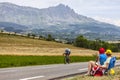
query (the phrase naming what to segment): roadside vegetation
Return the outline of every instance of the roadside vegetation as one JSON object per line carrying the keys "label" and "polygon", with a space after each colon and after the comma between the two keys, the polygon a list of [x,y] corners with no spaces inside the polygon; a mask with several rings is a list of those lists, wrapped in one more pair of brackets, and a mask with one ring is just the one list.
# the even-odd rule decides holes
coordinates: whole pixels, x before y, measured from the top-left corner
{"label": "roadside vegetation", "polygon": [[105,75],[101,77],[97,77],[89,76],[80,75],[73,77],[65,79],[63,80],[120,80],[120,67],[116,67],[114,68],[115,72],[115,75]]}

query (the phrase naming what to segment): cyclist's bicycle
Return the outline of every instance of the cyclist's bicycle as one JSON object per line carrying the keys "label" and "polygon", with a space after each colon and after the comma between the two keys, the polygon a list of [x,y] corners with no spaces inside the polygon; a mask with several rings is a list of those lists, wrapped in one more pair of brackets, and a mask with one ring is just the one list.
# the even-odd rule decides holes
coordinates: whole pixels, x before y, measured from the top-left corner
{"label": "cyclist's bicycle", "polygon": [[64,61],[65,65],[66,64],[68,63],[69,65],[70,61],[69,55],[66,55]]}

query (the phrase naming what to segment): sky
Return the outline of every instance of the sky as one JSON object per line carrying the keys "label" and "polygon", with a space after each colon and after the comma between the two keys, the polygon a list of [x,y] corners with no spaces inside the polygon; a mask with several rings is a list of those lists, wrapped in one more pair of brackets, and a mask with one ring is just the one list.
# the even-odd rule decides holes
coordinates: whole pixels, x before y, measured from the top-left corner
{"label": "sky", "polygon": [[105,22],[106,22],[120,26],[120,0],[0,0],[0,2],[9,2],[22,6],[28,6],[37,8],[41,9],[42,8],[47,8],[53,6],[55,6],[62,3],[63,4],[68,6],[72,9],[77,13],[81,15],[82,15],[93,18],[100,21]]}

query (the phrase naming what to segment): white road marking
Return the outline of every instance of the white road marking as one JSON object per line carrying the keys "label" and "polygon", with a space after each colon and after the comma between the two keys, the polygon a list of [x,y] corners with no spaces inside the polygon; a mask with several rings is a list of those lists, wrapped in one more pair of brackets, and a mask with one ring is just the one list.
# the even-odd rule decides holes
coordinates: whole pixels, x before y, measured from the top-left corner
{"label": "white road marking", "polygon": [[8,70],[6,71],[0,71],[0,73],[12,72],[18,71],[16,70]]}
{"label": "white road marking", "polygon": [[58,67],[60,66],[52,66],[48,67],[50,66],[46,67],[47,66],[43,67],[45,66],[41,67],[35,68],[30,68],[30,70],[42,69],[46,69]]}
{"label": "white road marking", "polygon": [[84,71],[88,69],[89,68],[85,68],[81,69],[79,69],[77,70]]}
{"label": "white road marking", "polygon": [[[46,66],[44,67],[45,66],[41,67],[35,68],[37,67],[31,68],[20,68],[25,71],[26,70],[33,70],[42,69],[46,69],[58,67],[59,66]],[[4,73],[13,72],[20,71],[18,70],[6,70],[4,71],[0,71],[0,73]]]}
{"label": "white road marking", "polygon": [[34,76],[36,77],[32,77],[21,79],[18,80],[29,80],[39,78],[45,77],[43,76]]}

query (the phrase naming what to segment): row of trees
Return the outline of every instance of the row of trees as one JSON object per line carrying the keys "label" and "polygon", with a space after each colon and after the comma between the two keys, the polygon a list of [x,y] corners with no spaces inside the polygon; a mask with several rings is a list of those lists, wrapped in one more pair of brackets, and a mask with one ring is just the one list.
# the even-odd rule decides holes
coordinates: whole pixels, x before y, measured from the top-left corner
{"label": "row of trees", "polygon": [[119,52],[120,50],[120,43],[113,44],[107,43],[109,42],[102,41],[99,39],[93,40],[95,41],[89,40],[88,40],[81,35],[77,37],[74,42],[74,45],[78,47],[81,47],[90,49],[97,50],[101,47],[104,47],[106,49],[110,49],[115,52]]}
{"label": "row of trees", "polygon": [[41,35],[38,36],[32,33],[28,33],[27,36],[27,37],[35,39],[37,37],[39,39],[43,39],[49,41],[54,41],[54,38],[49,34],[48,33],[47,37],[45,37]]}
{"label": "row of trees", "polygon": [[41,39],[49,41],[54,41],[55,40],[52,36],[51,34],[48,34],[46,37],[41,35],[37,35],[33,33],[28,33],[27,35],[23,34],[19,34],[16,32],[7,32],[1,29],[0,28],[0,33],[11,35],[18,36],[16,35],[21,35],[21,36],[35,39],[38,38],[36,39]]}

